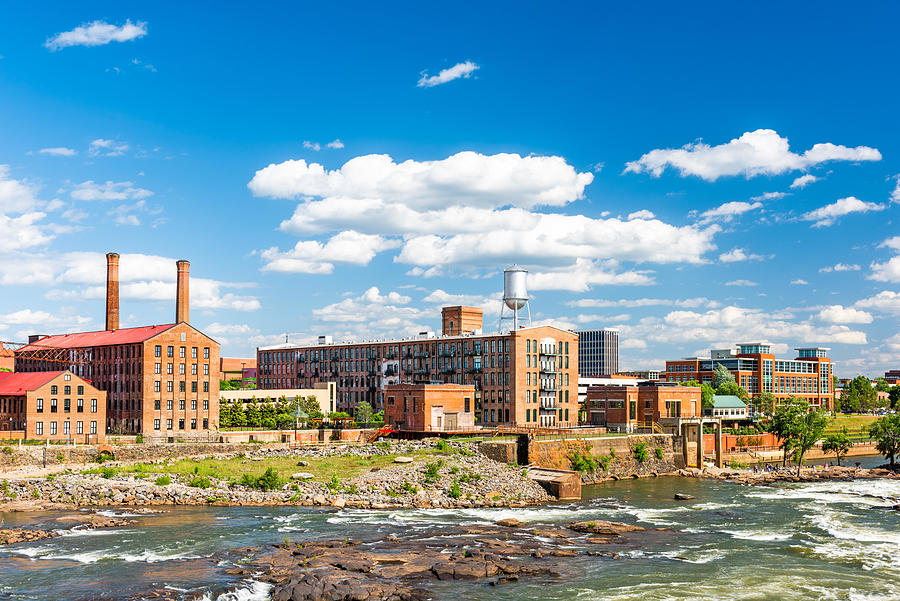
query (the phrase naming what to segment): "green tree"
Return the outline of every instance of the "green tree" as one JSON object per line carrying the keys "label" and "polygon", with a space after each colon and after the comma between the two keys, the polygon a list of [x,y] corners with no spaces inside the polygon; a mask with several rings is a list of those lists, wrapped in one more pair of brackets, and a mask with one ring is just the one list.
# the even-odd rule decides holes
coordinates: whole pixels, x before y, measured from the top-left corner
{"label": "green tree", "polygon": [[870,437],[876,440],[876,450],[883,455],[888,458],[891,467],[893,468],[895,464],[895,458],[900,452],[900,414],[892,414],[880,418],[870,426],[869,431]]}
{"label": "green tree", "polygon": [[883,377],[878,377],[875,381],[874,388],[879,392],[889,392],[890,386]]}
{"label": "green tree", "polygon": [[749,396],[745,389],[733,381],[725,382],[716,389],[716,394],[723,395],[731,395],[736,396],[743,401],[749,400]]}
{"label": "green tree", "polygon": [[773,413],[775,409],[776,399],[775,395],[770,392],[766,391],[755,395],[752,399],[752,403],[757,413]]}
{"label": "green tree", "polygon": [[791,396],[778,404],[772,418],[770,432],[776,436],[783,451],[783,466],[786,466],[787,456],[792,450],[799,433],[802,416],[810,411],[808,402],[800,398]]}
{"label": "green tree", "polygon": [[713,382],[713,387],[717,390],[726,382],[735,382],[735,377],[725,366],[720,363],[717,363],[714,369]]}
{"label": "green tree", "polygon": [[232,426],[232,417],[231,404],[221,399],[219,406],[220,415],[219,418],[219,423],[220,427],[228,427]]}
{"label": "green tree", "polygon": [[246,416],[244,408],[244,403],[239,399],[234,399],[231,403],[231,419],[233,427],[239,427],[246,426],[247,424]]}
{"label": "green tree", "polygon": [[852,442],[847,434],[848,431],[845,425],[841,432],[831,434],[824,439],[822,449],[824,453],[835,453],[838,465],[840,466],[842,457],[846,456],[852,446]]}
{"label": "green tree", "polygon": [[876,406],[877,398],[877,391],[866,376],[860,375],[853,378],[843,390],[841,397],[841,409],[845,412],[864,412],[869,411]]}
{"label": "green tree", "polygon": [[890,409],[895,410],[897,407],[899,401],[900,403],[900,385],[893,385],[889,390],[889,397]]}
{"label": "green tree", "polygon": [[262,417],[259,405],[255,396],[253,396],[248,404],[246,404],[245,413],[247,426],[254,427],[260,427]]}
{"label": "green tree", "polygon": [[808,411],[800,416],[795,431],[794,441],[791,446],[793,450],[794,459],[797,464],[798,476],[802,467],[805,453],[816,444],[823,434],[828,421],[824,412],[818,411]]}
{"label": "green tree", "polygon": [[833,390],[841,387],[841,383],[839,378],[835,375],[832,375],[832,388]]}
{"label": "green tree", "polygon": [[709,408],[713,406],[714,402],[713,398],[716,392],[710,384],[701,383],[696,380],[690,380],[692,381],[680,382],[680,385],[685,386],[701,387],[701,404],[703,408]]}
{"label": "green tree", "polygon": [[373,422],[374,412],[373,408],[370,403],[364,401],[358,403],[355,409],[355,420],[357,423],[366,424]]}
{"label": "green tree", "polygon": [[300,406],[310,419],[323,418],[324,416],[320,408],[319,402],[315,396],[310,396],[306,397],[300,397]]}

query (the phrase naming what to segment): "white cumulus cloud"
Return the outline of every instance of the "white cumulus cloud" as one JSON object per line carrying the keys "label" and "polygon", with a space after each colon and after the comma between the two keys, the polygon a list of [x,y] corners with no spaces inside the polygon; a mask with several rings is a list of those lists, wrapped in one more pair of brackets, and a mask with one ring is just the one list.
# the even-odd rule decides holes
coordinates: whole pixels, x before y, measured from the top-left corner
{"label": "white cumulus cloud", "polygon": [[368,264],[378,252],[399,246],[401,241],[387,239],[378,235],[363,234],[353,231],[344,231],[332,237],[325,244],[312,240],[300,240],[291,250],[283,251],[275,247],[264,250],[261,254],[266,263],[263,270],[290,273],[328,274],[333,271],[335,262],[362,265]]}
{"label": "white cumulus cloud", "polygon": [[845,307],[841,305],[831,305],[822,309],[818,314],[819,319],[826,322],[840,324],[846,324],[850,323],[857,324],[865,324],[872,323],[873,319],[872,315],[865,311],[851,307]]}
{"label": "white cumulus cloud", "polygon": [[767,256],[745,252],[744,248],[735,248],[725,253],[719,255],[719,260],[725,263],[746,261],[755,260],[765,260]]}
{"label": "white cumulus cloud", "polygon": [[417,83],[417,87],[432,87],[446,83],[461,78],[469,78],[480,66],[471,61],[466,61],[456,64],[449,68],[441,70],[437,75],[432,76],[428,76],[427,72],[422,72],[421,77]]}
{"label": "white cumulus cloud", "polygon": [[76,155],[77,151],[73,149],[65,147],[50,147],[46,148],[43,148],[38,151],[41,154],[52,156],[70,157]]}
{"label": "white cumulus cloud", "polygon": [[104,183],[95,183],[92,179],[75,185],[70,195],[73,199],[85,201],[136,200],[150,197],[154,194],[149,190],[137,187],[131,182],[119,182],[107,181]]}
{"label": "white cumulus cloud", "polygon": [[89,146],[88,153],[91,157],[104,156],[112,157],[121,156],[130,148],[129,144],[113,140],[99,138],[92,141]]}
{"label": "white cumulus cloud", "polygon": [[815,183],[819,178],[811,174],[805,174],[794,179],[790,186],[791,189],[801,189],[812,183]]}
{"label": "white cumulus cloud", "polygon": [[777,175],[788,171],[801,170],[829,161],[878,161],[882,156],[877,149],[865,146],[849,147],[827,143],[819,143],[801,154],[790,151],[788,139],[769,129],[759,129],[745,134],[724,144],[711,146],[702,142],[690,143],[679,149],[655,149],[635,160],[626,164],[625,172],[648,172],[658,178],[668,166],[678,170],[681,176],[697,176],[708,181],[714,181],[720,177],[741,175],[747,178],[763,175]]}
{"label": "white cumulus cloud", "polygon": [[71,30],[59,33],[47,40],[44,45],[52,51],[74,46],[99,46],[114,42],[125,42],[140,38],[147,34],[147,23],[141,22],[132,23],[129,19],[124,25],[118,26],[99,20],[81,25]]}
{"label": "white cumulus cloud", "polygon": [[747,212],[762,208],[763,204],[757,201],[752,203],[741,201],[731,201],[709,210],[705,211],[699,215],[701,216],[700,224],[706,224],[715,221],[720,221],[727,222]]}
{"label": "white cumulus cloud", "polygon": [[839,199],[833,203],[818,208],[802,215],[800,218],[806,221],[813,221],[813,227],[825,227],[833,225],[840,217],[854,213],[866,213],[872,211],[880,211],[886,209],[886,205],[870,202],[866,202],[852,196]]}

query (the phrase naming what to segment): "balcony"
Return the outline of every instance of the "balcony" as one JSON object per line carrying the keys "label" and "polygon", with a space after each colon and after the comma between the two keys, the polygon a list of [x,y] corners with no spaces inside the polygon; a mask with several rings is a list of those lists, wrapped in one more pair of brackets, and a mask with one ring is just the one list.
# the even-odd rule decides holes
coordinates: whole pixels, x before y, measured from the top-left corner
{"label": "balcony", "polygon": [[540,397],[540,408],[546,410],[554,410],[559,408],[556,397]]}
{"label": "balcony", "polygon": [[540,373],[553,374],[557,374],[561,372],[557,367],[555,363],[551,362],[541,362],[539,369]]}
{"label": "balcony", "polygon": [[467,374],[468,373],[481,373],[483,372],[483,368],[479,366],[477,367],[473,366],[466,369]]}
{"label": "balcony", "polygon": [[540,355],[545,356],[555,356],[559,354],[555,347],[549,347],[541,346],[539,352]]}
{"label": "balcony", "polygon": [[540,392],[556,392],[560,389],[555,382],[550,382],[542,381],[540,385]]}
{"label": "balcony", "polygon": [[426,352],[415,352],[414,355],[415,358],[426,358],[430,357],[430,353]]}
{"label": "balcony", "polygon": [[481,352],[481,348],[466,348],[463,353],[467,356],[477,356],[482,354]]}
{"label": "balcony", "polygon": [[440,370],[440,373],[445,374],[451,374],[458,370],[457,369],[453,367],[445,367]]}
{"label": "balcony", "polygon": [[456,354],[455,350],[441,350],[438,354],[443,357],[451,357],[456,356]]}

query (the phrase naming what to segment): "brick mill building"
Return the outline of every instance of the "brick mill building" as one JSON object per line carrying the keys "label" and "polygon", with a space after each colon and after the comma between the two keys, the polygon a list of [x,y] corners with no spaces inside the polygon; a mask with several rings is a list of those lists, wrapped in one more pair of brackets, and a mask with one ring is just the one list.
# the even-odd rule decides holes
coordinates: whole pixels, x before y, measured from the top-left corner
{"label": "brick mill building", "polygon": [[672,383],[647,381],[628,385],[606,384],[588,387],[586,397],[588,420],[591,424],[621,431],[631,431],[635,426],[654,424],[665,418],[690,418],[700,416],[702,412],[701,388],[693,386],[682,386]]}
{"label": "brick mill building", "polygon": [[576,426],[578,421],[578,334],[551,326],[522,327],[507,332],[482,334],[482,310],[477,307],[443,307],[441,336],[426,333],[414,338],[347,343],[334,343],[324,335],[316,345],[283,344],[258,348],[259,388],[308,388],[317,382],[336,381],[339,409],[350,410],[360,402],[369,402],[376,410],[384,409],[384,387],[393,384],[421,384],[444,383],[475,386],[474,409],[480,425],[559,426]]}
{"label": "brick mill building", "polygon": [[67,370],[23,373],[0,373],[0,431],[9,432],[10,438],[15,433],[29,440],[73,440],[77,442],[92,443],[101,442],[105,439],[106,393],[96,388],[88,381]]}
{"label": "brick mill building", "polygon": [[422,432],[449,432],[470,430],[475,427],[474,418],[475,385],[441,384],[393,384],[385,387],[384,424],[400,430]]}
{"label": "brick mill building", "polygon": [[793,396],[807,400],[812,407],[832,410],[834,405],[833,370],[831,361],[827,356],[828,347],[797,347],[797,357],[792,360],[779,360],[772,354],[770,343],[739,343],[736,353],[734,349],[712,350],[709,358],[690,357],[666,362],[666,371],[660,376],[661,380],[671,382],[684,382],[695,380],[704,383],[712,384],[715,368],[719,363],[730,371],[739,385],[744,388],[752,398],[764,392],[772,393],[778,401]]}
{"label": "brick mill building", "polygon": [[140,434],[152,438],[205,438],[218,429],[219,407],[219,344],[189,324],[189,261],[177,261],[176,323],[119,329],[119,302],[118,255],[110,252],[107,256],[107,296],[106,329],[102,331],[46,336],[30,336],[28,345],[16,351],[16,372],[32,372],[67,369],[79,377],[89,380],[107,395],[106,430],[108,434]]}

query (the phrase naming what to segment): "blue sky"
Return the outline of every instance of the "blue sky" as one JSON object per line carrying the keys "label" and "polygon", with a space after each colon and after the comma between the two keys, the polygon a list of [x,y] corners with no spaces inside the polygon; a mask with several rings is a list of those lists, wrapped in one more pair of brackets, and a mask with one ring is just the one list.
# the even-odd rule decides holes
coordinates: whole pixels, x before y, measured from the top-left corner
{"label": "blue sky", "polygon": [[814,12],[803,6],[644,3],[639,6],[454,3],[452,9],[413,3],[385,5],[273,4],[253,7],[158,2],[18,5],[0,21],[0,339],[103,327],[103,253],[122,253],[122,326],[169,322],[174,310],[174,258],[192,260],[192,322],[218,339],[228,355],[252,354],[257,345],[330,333],[337,339],[375,338],[438,328],[442,303],[484,305],[488,330],[496,323],[503,266],[516,262],[529,268],[534,320],[575,328],[616,327],[621,331],[623,368],[662,367],[664,360],[750,340],[769,340],[786,356],[798,345],[830,346],[841,377],[899,367],[900,241],[893,224],[900,203],[895,31],[897,7],[818,3]]}

